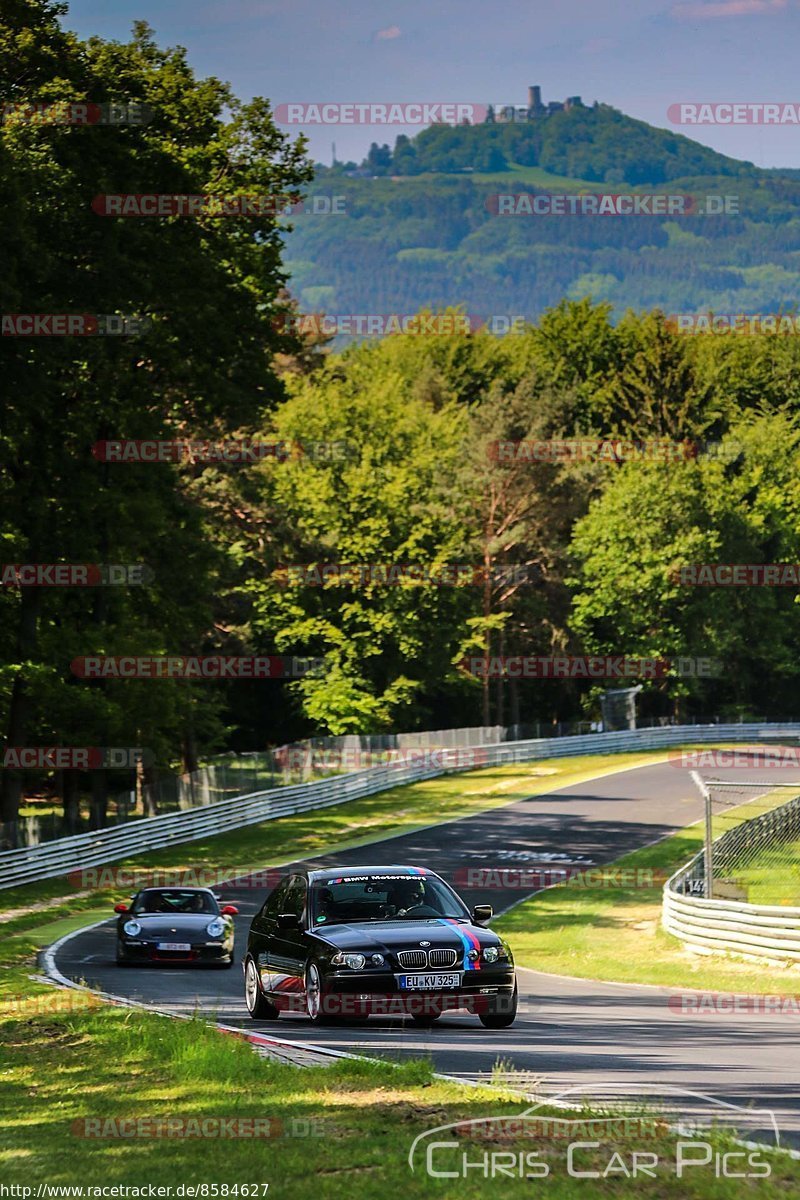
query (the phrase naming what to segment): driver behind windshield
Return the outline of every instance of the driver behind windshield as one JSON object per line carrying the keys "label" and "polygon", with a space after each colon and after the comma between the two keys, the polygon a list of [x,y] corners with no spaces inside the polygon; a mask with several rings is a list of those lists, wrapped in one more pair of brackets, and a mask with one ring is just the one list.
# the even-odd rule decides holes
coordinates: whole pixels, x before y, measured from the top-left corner
{"label": "driver behind windshield", "polygon": [[418,877],[397,884],[392,888],[387,897],[387,916],[401,916],[409,915],[430,916],[440,916],[442,911],[440,907],[426,903],[426,891],[424,881]]}
{"label": "driver behind windshield", "polygon": [[369,921],[380,921],[410,918],[431,918],[466,919],[467,912],[461,901],[440,880],[415,877],[388,880],[379,876],[326,881],[314,884],[311,889],[311,909],[315,923],[327,924]]}

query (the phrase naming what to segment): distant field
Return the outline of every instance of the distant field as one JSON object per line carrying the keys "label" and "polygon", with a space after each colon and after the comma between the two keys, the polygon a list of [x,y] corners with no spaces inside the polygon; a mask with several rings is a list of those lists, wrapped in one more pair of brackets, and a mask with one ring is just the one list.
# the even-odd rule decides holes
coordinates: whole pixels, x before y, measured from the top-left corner
{"label": "distant field", "polygon": [[[433,179],[467,179],[482,183],[515,184],[525,183],[539,187],[556,187],[573,190],[588,188],[597,190],[606,186],[597,182],[558,175],[539,167],[512,164],[507,170],[490,172],[469,172],[448,174],[438,173],[423,173],[412,176],[392,176],[393,182],[404,182],[408,180]],[[614,184],[615,190],[625,191],[630,189],[625,185],[618,187]]]}

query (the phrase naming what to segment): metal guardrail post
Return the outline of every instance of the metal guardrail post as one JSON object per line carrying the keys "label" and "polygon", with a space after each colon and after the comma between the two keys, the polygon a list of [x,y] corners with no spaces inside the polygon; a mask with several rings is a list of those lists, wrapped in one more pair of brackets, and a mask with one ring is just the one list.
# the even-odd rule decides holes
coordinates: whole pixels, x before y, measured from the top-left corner
{"label": "metal guardrail post", "polygon": [[690,776],[703,797],[704,803],[704,852],[705,882],[705,894],[708,899],[713,898],[714,877],[713,868],[713,818],[711,794],[697,771],[692,771]]}

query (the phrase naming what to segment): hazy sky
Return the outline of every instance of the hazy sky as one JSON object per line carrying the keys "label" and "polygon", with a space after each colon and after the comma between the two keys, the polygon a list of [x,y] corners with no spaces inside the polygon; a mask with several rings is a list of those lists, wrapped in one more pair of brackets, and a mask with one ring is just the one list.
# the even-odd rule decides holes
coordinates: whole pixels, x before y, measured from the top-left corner
{"label": "hazy sky", "polygon": [[[545,101],[580,94],[586,104],[599,99],[654,125],[675,128],[723,152],[765,166],[800,166],[800,125],[683,128],[669,124],[667,108],[675,102],[800,102],[797,62],[800,43],[800,0],[527,0],[254,0],[73,0],[65,23],[77,32],[125,40],[135,19],[147,19],[162,44],[186,46],[195,71],[229,80],[240,97],[264,95],[274,102],[423,102],[524,103],[528,84],[541,84]],[[329,163],[334,140],[338,159],[362,159],[371,141],[390,142],[407,128],[352,126],[308,127],[313,157]]]}

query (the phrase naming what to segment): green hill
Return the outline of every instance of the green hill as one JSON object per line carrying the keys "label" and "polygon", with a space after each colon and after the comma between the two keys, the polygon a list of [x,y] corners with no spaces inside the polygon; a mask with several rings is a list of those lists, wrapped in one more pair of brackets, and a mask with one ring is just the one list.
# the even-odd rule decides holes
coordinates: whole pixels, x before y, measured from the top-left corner
{"label": "green hill", "polygon": [[740,176],[759,173],[753,164],[729,158],[669,129],[658,129],[607,105],[579,106],[529,120],[495,121],[472,125],[433,125],[421,131],[414,139],[398,136],[393,150],[375,146],[363,164],[378,175],[417,175],[426,173],[503,172],[516,165],[541,168],[549,173],[599,183],[625,183],[632,186],[644,184],[653,186],[693,175]]}
{"label": "green hill", "polygon": [[[794,308],[800,289],[800,181],[794,172],[765,171],[719,154],[679,134],[654,128],[603,105],[561,111],[532,122],[430,127],[411,139],[400,137],[393,148],[374,146],[361,169],[352,164],[319,169],[311,194],[340,196],[344,211],[334,216],[297,215],[287,236],[287,264],[292,275],[291,286],[303,310],[336,313],[410,313],[422,307],[462,303],[469,313],[523,315],[531,320],[565,296],[609,300],[617,311],[660,307],[666,311],[769,312]],[[701,210],[707,196],[728,197],[727,212],[678,216],[652,215],[497,216],[491,199],[501,192],[577,192],[657,192],[698,197]]]}

